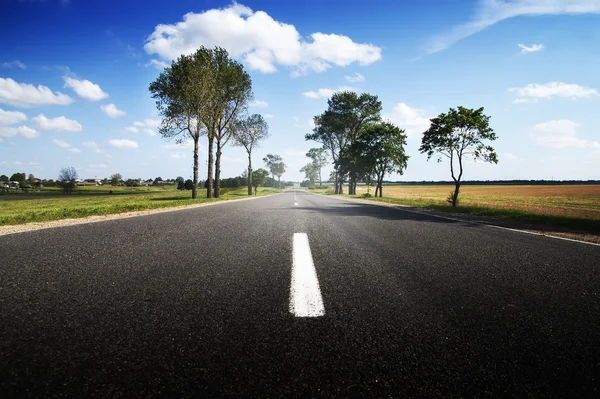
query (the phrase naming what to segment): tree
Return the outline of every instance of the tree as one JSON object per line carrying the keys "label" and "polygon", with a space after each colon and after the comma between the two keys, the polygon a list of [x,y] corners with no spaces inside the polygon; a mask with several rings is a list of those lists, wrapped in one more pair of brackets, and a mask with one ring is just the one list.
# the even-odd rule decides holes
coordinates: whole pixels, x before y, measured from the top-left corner
{"label": "tree", "polygon": [[149,181],[150,183],[151,181],[153,185],[156,186],[160,184],[160,182],[164,181],[163,180],[162,177],[156,177],[153,182],[150,178]]}
{"label": "tree", "polygon": [[282,161],[278,162],[274,165],[274,173],[278,178],[278,188],[281,188],[281,180],[280,182],[281,177],[286,171],[287,165]]}
{"label": "tree", "polygon": [[271,174],[273,179],[274,179],[276,166],[279,162],[282,162],[282,158],[278,155],[271,154],[267,154],[263,159],[263,161],[270,172]]}
{"label": "tree", "polygon": [[14,181],[19,182],[20,185],[24,183],[26,179],[26,173],[15,173],[10,177],[10,181]]}
{"label": "tree", "polygon": [[213,51],[201,46],[195,53],[181,56],[169,66],[162,71],[157,79],[150,84],[149,90],[156,101],[156,105],[162,120],[159,130],[162,137],[166,139],[171,139],[175,138],[177,143],[182,143],[189,137],[194,142],[193,159],[193,179],[192,198],[197,199],[199,137],[207,132],[206,126],[203,122],[213,106],[212,99],[214,95],[215,79],[213,61]]}
{"label": "tree", "polygon": [[73,189],[76,187],[76,181],[78,177],[76,169],[73,167],[68,167],[61,169],[58,179],[61,183],[61,186],[67,194],[71,194]]}
{"label": "tree", "polygon": [[[229,57],[228,52],[224,49],[218,48],[213,51],[214,59],[213,65],[216,78],[214,92],[212,96],[212,111],[207,118],[207,124],[212,131],[211,135],[216,142],[215,167],[215,190],[214,195],[217,199],[220,195],[220,167],[223,148],[231,138],[240,114],[246,109],[248,102],[253,99],[251,77],[244,69],[242,64]],[[211,148],[209,148],[209,158],[211,155]]]}
{"label": "tree", "polygon": [[371,176],[375,176],[377,181],[375,196],[382,197],[382,191],[383,179],[387,173],[394,172],[402,174],[407,165],[408,157],[405,152],[406,138],[404,131],[393,124],[388,122],[367,125],[354,143],[349,147],[347,152],[342,157],[342,162],[354,169],[355,174],[370,182]]}
{"label": "tree", "polygon": [[312,163],[314,167],[318,172],[318,176],[320,185],[322,185],[322,177],[321,172],[323,167],[327,164],[327,160],[326,153],[324,148],[311,148],[306,154],[306,156],[312,159]]}
{"label": "tree", "polygon": [[121,174],[117,173],[116,173],[110,176],[110,183],[112,186],[116,186],[120,184],[121,180],[123,179]]}
{"label": "tree", "polygon": [[184,189],[187,190],[193,190],[196,185],[194,183],[191,179],[187,179],[184,183]]}
{"label": "tree", "polygon": [[[367,124],[379,121],[382,106],[377,96],[366,93],[359,95],[354,92],[345,91],[333,94],[328,101],[328,109],[322,114],[314,117],[315,127],[312,134],[306,134],[306,140],[313,140],[322,144],[324,149],[330,152],[335,165],[339,165],[338,160],[340,153],[355,141],[360,133],[363,126]],[[335,194],[342,193],[342,184],[344,177],[336,170]],[[353,172],[350,176],[349,189],[349,194],[355,194],[356,182],[356,177]]]}
{"label": "tree", "polygon": [[309,163],[300,169],[300,173],[301,172],[305,173],[305,178],[310,181],[310,182],[313,186],[315,182],[319,177],[319,170],[315,167],[314,163]]}
{"label": "tree", "polygon": [[253,172],[253,178],[252,182],[254,189],[254,195],[258,194],[257,193],[257,188],[265,183],[265,181],[270,173],[267,170],[260,168]]}
{"label": "tree", "polygon": [[254,114],[238,121],[235,125],[233,134],[234,136],[234,145],[244,147],[248,155],[247,185],[248,189],[248,196],[252,195],[252,180],[253,176],[252,165],[252,152],[255,147],[258,147],[260,141],[264,140],[269,136],[268,129],[268,124],[260,114]]}
{"label": "tree", "polygon": [[0,181],[9,181],[9,177],[6,175],[2,174],[1,176],[0,174]]}
{"label": "tree", "polygon": [[[463,171],[463,157],[471,157],[475,160],[482,159],[486,162],[498,164],[497,154],[492,146],[484,144],[484,140],[494,141],[497,137],[495,133],[489,126],[490,117],[483,114],[484,108],[470,109],[461,106],[457,109],[451,108],[448,113],[441,113],[438,117],[431,119],[431,124],[428,130],[423,133],[422,142],[419,151],[427,154],[429,160],[434,154],[438,154],[438,162],[442,162],[442,155],[449,159],[451,175],[455,183],[455,187],[448,200],[453,206],[457,206],[459,193]],[[455,171],[455,162],[458,162],[458,175]]]}

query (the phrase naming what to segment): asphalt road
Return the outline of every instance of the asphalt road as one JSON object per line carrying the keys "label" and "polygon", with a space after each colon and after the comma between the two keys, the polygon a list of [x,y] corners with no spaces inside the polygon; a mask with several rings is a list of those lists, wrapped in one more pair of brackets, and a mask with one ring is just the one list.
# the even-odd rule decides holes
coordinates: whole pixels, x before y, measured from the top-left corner
{"label": "asphalt road", "polygon": [[[600,247],[437,218],[291,190],[279,195],[174,212],[0,236],[0,397],[201,397],[205,396],[284,397],[507,397],[600,396]],[[322,307],[322,316],[298,317],[289,303],[294,290],[296,306]],[[311,257],[295,245],[297,232],[307,234]],[[292,288],[292,265],[298,281],[306,279],[308,285]]]}

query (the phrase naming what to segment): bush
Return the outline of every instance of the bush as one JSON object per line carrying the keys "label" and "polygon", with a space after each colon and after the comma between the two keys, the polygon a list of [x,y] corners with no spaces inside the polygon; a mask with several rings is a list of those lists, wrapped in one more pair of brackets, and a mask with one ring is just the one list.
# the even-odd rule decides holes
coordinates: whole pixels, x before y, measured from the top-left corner
{"label": "bush", "polygon": [[373,196],[369,193],[365,193],[361,196],[364,198],[370,198]]}

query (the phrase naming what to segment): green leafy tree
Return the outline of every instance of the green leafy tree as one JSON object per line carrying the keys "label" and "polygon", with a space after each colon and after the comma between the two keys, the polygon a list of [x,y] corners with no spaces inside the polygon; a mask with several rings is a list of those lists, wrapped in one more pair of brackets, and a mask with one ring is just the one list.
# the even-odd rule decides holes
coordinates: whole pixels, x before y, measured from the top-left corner
{"label": "green leafy tree", "polygon": [[60,185],[67,194],[71,194],[76,187],[76,181],[78,177],[77,170],[73,167],[67,167],[60,170],[58,181],[60,181]]}
{"label": "green leafy tree", "polygon": [[457,206],[465,157],[469,157],[475,160],[481,159],[486,162],[497,164],[498,158],[494,148],[486,144],[484,140],[494,141],[497,137],[495,132],[489,126],[490,117],[483,114],[484,108],[470,109],[460,106],[456,109],[451,107],[448,113],[442,113],[438,117],[431,119],[431,124],[429,129],[423,133],[421,145],[419,152],[427,154],[428,160],[436,154],[438,162],[442,162],[443,157],[449,159],[451,175],[455,183],[455,187],[448,200],[453,206]]}
{"label": "green leafy tree", "polygon": [[9,177],[6,175],[2,174],[1,176],[0,174],[0,181],[9,181]]}
{"label": "green leafy tree", "polygon": [[110,176],[110,183],[112,186],[116,186],[120,184],[120,183],[123,178],[121,174],[117,173],[116,173]]}
{"label": "green leafy tree", "polygon": [[278,177],[278,181],[277,184],[278,188],[281,188],[281,176],[286,172],[287,166],[283,161],[279,161],[274,165],[273,170],[274,175]]}
{"label": "green leafy tree", "polygon": [[267,170],[260,168],[253,172],[253,177],[252,182],[254,189],[254,196],[255,194],[256,196],[258,187],[264,185],[269,174]]}
{"label": "green leafy tree", "polygon": [[163,119],[159,131],[162,137],[166,139],[175,139],[177,143],[183,143],[190,137],[194,144],[193,157],[193,179],[192,198],[197,199],[198,169],[198,159],[199,139],[201,135],[206,134],[207,130],[203,122],[211,111],[216,78],[214,74],[213,51],[201,46],[195,53],[181,56],[169,66],[162,71],[157,79],[150,84],[149,90],[156,101],[157,110]]}
{"label": "green leafy tree", "polygon": [[184,189],[187,190],[193,190],[196,185],[194,183],[191,179],[187,179],[184,183]]}
{"label": "green leafy tree", "polygon": [[252,195],[252,181],[253,177],[252,164],[252,152],[254,148],[259,146],[260,141],[264,140],[269,137],[268,128],[268,124],[260,114],[254,114],[240,120],[235,124],[235,128],[233,133],[234,137],[234,144],[238,146],[243,146],[248,154],[248,165],[247,176],[248,195]]}
{"label": "green leafy tree", "polygon": [[20,185],[24,184],[24,183],[26,180],[26,173],[15,173],[10,177],[10,181],[14,181],[19,182]]}
{"label": "green leafy tree", "polygon": [[[348,146],[354,143],[360,134],[363,126],[379,121],[382,105],[377,96],[365,93],[359,95],[355,92],[346,91],[335,93],[328,101],[328,109],[322,114],[314,117],[315,127],[312,134],[307,134],[305,139],[317,141],[322,144],[324,149],[330,152],[335,165],[341,165],[338,161],[340,154]],[[344,178],[336,168],[336,176],[335,193],[341,193]],[[354,172],[350,172],[349,193],[355,194],[357,180]]]}
{"label": "green leafy tree", "polygon": [[324,148],[312,148],[307,152],[306,156],[310,158],[314,167],[318,172],[318,177],[320,185],[322,185],[322,176],[321,172],[323,167],[327,165],[327,159],[326,152]]}
{"label": "green leafy tree", "polygon": [[300,173],[301,172],[305,174],[305,179],[307,179],[313,186],[317,179],[321,179],[319,177],[319,171],[316,167],[314,163],[309,163],[300,169]]}
{"label": "green leafy tree", "polygon": [[281,156],[274,154],[267,154],[263,159],[263,160],[273,179],[274,181],[275,175],[275,171],[277,167],[278,163],[282,162],[282,160]]}
{"label": "green leafy tree", "polygon": [[356,175],[361,177],[368,182],[373,175],[376,179],[376,185],[375,196],[382,197],[383,181],[386,174],[394,172],[402,174],[407,165],[408,157],[405,152],[406,138],[404,131],[393,124],[388,122],[367,125],[357,139],[348,149],[347,155],[342,157],[353,169]]}

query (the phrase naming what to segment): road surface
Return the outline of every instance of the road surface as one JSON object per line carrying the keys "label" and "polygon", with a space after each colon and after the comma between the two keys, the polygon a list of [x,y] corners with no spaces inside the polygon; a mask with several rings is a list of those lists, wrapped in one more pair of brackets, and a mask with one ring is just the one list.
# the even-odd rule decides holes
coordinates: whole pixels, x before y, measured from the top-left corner
{"label": "road surface", "polygon": [[0,391],[4,397],[201,397],[205,396],[282,397],[320,397],[597,396],[600,392],[600,247],[449,220],[292,190],[274,196],[152,215],[0,236]]}

